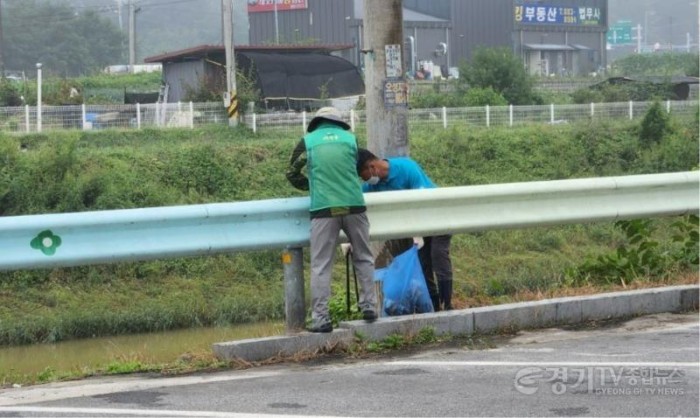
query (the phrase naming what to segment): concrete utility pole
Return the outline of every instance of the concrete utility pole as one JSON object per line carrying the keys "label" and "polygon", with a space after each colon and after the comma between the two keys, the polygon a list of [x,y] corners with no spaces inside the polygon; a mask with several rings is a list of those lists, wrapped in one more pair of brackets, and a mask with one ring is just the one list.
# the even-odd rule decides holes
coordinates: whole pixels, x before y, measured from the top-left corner
{"label": "concrete utility pole", "polygon": [[3,39],[2,18],[2,0],[0,0],[0,79],[4,78],[4,69],[3,50]]}
{"label": "concrete utility pole", "polygon": [[225,50],[227,90],[224,96],[229,118],[229,126],[237,126],[238,122],[239,108],[240,107],[236,91],[235,59],[235,55],[233,39],[233,17],[232,0],[222,0],[223,30],[223,36]]}
{"label": "concrete utility pole", "polygon": [[117,4],[118,22],[120,31],[123,31],[123,27],[122,8],[122,0],[116,0]]}
{"label": "concrete utility pole", "polygon": [[130,72],[133,73],[136,59],[135,42],[135,14],[142,9],[138,8],[134,5],[134,0],[129,0],[128,9],[129,7],[129,64]]}
{"label": "concrete utility pole", "polygon": [[403,63],[404,51],[402,5],[402,0],[364,0],[364,27],[363,31],[364,45],[362,49],[364,60],[366,95],[368,148],[380,157],[405,156],[409,154],[407,123],[408,91],[404,73]]}

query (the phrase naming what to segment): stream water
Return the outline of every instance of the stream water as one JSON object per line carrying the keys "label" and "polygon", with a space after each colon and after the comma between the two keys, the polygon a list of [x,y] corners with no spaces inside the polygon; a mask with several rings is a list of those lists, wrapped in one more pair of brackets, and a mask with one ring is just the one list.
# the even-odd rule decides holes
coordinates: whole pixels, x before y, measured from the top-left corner
{"label": "stream water", "polygon": [[0,374],[11,372],[22,374],[32,374],[41,372],[49,368],[59,373],[90,368],[104,367],[114,361],[136,360],[146,363],[157,363],[174,361],[183,355],[210,352],[213,343],[284,334],[284,322],[264,323],[248,324],[225,327],[200,328],[153,333],[85,339],[49,344],[4,347],[0,347]]}

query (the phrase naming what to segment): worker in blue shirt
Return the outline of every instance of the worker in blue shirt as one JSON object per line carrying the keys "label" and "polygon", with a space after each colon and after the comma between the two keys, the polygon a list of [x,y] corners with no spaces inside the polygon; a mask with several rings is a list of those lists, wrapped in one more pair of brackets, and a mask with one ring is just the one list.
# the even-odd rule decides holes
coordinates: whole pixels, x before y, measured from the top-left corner
{"label": "worker in blue shirt", "polygon": [[[433,188],[437,187],[425,173],[417,162],[407,157],[397,157],[381,159],[368,150],[360,148],[358,152],[357,170],[358,174],[364,181],[363,192],[369,192]],[[428,289],[435,311],[453,309],[451,304],[453,281],[453,274],[450,256],[451,234],[428,237],[423,238],[424,245],[419,251],[419,256]]]}

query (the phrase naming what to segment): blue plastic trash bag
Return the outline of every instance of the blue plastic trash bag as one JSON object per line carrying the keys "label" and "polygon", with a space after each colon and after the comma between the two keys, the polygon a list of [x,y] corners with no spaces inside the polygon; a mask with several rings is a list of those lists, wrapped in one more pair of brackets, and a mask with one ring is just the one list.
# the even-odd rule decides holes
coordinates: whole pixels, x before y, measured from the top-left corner
{"label": "blue plastic trash bag", "polygon": [[420,313],[434,312],[430,297],[418,257],[418,250],[416,246],[412,247],[394,258],[387,267],[375,270],[375,280],[382,282],[383,296],[384,294],[383,307],[385,316],[393,316]]}

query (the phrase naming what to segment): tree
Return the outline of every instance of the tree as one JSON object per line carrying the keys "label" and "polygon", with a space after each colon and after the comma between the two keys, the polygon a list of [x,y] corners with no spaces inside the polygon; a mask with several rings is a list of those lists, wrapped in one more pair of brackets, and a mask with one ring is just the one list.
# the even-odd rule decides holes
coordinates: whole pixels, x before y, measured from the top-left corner
{"label": "tree", "polygon": [[25,0],[17,2],[7,2],[3,15],[4,54],[6,67],[17,70],[32,71],[38,61],[44,64],[44,70],[47,75],[74,76],[91,74],[111,64],[122,61],[123,36],[117,27],[109,20],[100,16],[94,11],[89,9],[78,12],[69,6],[32,0]]}
{"label": "tree", "polygon": [[480,48],[474,53],[471,63],[463,63],[460,67],[460,83],[463,90],[470,88],[490,88],[505,98],[508,103],[516,105],[539,103],[541,101],[533,90],[534,81],[526,71],[521,61],[508,48]]}

